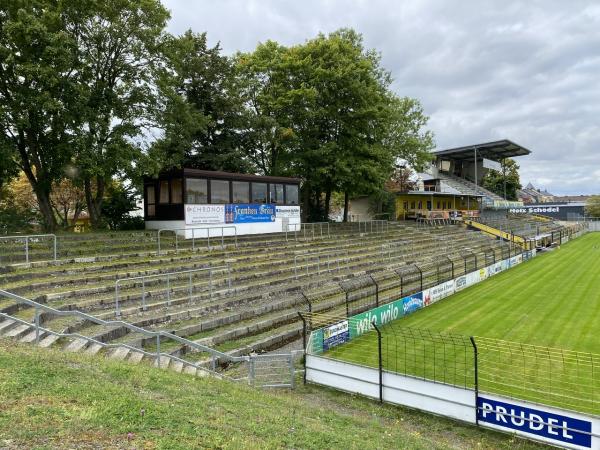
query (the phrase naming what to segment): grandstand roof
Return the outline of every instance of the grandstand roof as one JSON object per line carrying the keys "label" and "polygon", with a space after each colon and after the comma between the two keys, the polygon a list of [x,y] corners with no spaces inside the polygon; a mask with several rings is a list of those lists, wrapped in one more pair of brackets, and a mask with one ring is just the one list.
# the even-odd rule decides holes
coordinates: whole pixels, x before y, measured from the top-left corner
{"label": "grandstand roof", "polygon": [[531,151],[509,140],[506,139],[498,141],[479,144],[436,151],[432,152],[436,156],[454,160],[472,160],[475,148],[479,158],[484,158],[492,160],[499,161],[505,158],[512,157],[529,155]]}

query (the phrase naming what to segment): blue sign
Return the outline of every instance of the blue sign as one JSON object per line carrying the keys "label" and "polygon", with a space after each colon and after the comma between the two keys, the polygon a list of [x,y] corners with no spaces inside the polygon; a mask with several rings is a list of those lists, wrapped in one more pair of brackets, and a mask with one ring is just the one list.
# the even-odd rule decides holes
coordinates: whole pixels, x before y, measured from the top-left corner
{"label": "blue sign", "polygon": [[404,315],[409,314],[423,307],[423,293],[419,291],[419,293],[403,298],[403,305]]}
{"label": "blue sign", "polygon": [[350,334],[349,331],[349,325],[347,320],[346,320],[330,326],[323,330],[323,350],[328,350],[334,347],[349,341]]}
{"label": "blue sign", "polygon": [[275,205],[271,204],[227,204],[225,207],[225,223],[253,223],[274,222],[276,215]]}
{"label": "blue sign", "polygon": [[481,397],[477,397],[477,413],[479,421],[514,430],[561,442],[572,444],[591,449],[591,439],[592,423],[588,421],[540,410]]}

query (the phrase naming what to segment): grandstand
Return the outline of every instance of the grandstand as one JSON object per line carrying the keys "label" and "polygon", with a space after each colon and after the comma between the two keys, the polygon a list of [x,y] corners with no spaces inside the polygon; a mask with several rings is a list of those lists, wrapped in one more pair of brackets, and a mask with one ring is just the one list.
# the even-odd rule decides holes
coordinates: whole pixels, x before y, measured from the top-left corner
{"label": "grandstand", "polygon": [[[29,263],[22,263],[23,245],[19,239],[2,241],[2,260],[12,262],[3,268],[0,278],[3,289],[62,311],[81,311],[103,320],[121,319],[132,325],[152,331],[163,331],[233,356],[280,349],[300,348],[303,328],[298,311],[344,314],[356,313],[418,291],[521,252],[520,247],[485,233],[467,229],[461,224],[423,227],[413,223],[376,221],[371,223],[305,225],[302,232],[227,237],[206,247],[206,241],[196,240],[193,250],[190,241],[167,235],[162,238],[161,252],[157,255],[157,233],[147,232],[98,233],[91,239],[86,235],[58,236],[58,260],[50,260],[52,241],[37,237],[29,243]],[[39,319],[44,328],[59,333],[79,333],[83,338],[62,338],[51,332],[36,336],[33,309],[6,297],[0,299],[0,310],[6,319],[0,323],[0,335],[26,342],[38,340],[41,347],[57,346],[72,351],[106,355],[113,358],[135,362],[153,359],[135,349],[154,351],[156,343],[126,326],[96,324],[78,317],[42,313]],[[214,364],[209,355],[192,350],[189,344],[176,341],[160,342],[164,358],[160,364],[178,371],[195,369],[186,366],[185,361],[206,366]],[[108,350],[97,342],[114,345]],[[524,219],[522,227],[530,226]]]}

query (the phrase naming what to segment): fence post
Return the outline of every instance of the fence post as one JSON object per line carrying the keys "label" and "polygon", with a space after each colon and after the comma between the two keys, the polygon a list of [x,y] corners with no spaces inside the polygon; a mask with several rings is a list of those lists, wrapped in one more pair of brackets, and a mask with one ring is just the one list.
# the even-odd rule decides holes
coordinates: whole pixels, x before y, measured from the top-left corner
{"label": "fence post", "polygon": [[35,340],[36,344],[39,344],[40,336],[40,324],[39,309],[36,305],[35,310],[35,317],[34,321],[35,321],[36,332],[36,336]]}
{"label": "fence post", "polygon": [[120,318],[119,296],[119,280],[116,281],[115,294],[115,314],[117,318]]}
{"label": "fence post", "polygon": [[347,290],[345,293],[346,312],[346,316],[348,319],[349,315],[349,294]]}
{"label": "fence post", "polygon": [[192,303],[193,292],[192,279],[192,272],[190,272],[189,275],[189,304],[191,307]]}
{"label": "fence post", "polygon": [[157,366],[159,369],[161,364],[160,361],[160,336],[158,333],[156,336],[156,354],[157,362]]}
{"label": "fence post", "polygon": [[299,310],[298,314],[301,319],[303,323],[303,330],[302,337],[303,341],[304,359],[303,364],[304,368],[303,379],[303,384],[306,384],[306,357],[308,353],[307,350],[307,324],[306,320]]}
{"label": "fence post", "polygon": [[255,385],[255,361],[254,359],[251,355],[249,358],[249,384],[253,386]]}
{"label": "fence post", "polygon": [[54,244],[53,248],[54,252],[54,261],[57,261],[57,239],[56,235],[53,235],[54,240]]}
{"label": "fence post", "polygon": [[423,275],[422,271],[419,266],[415,264],[415,266],[419,272],[420,276],[420,291],[423,291]]}
{"label": "fence post", "polygon": [[382,349],[382,337],[380,329],[376,326],[376,319],[374,318],[372,322],[372,325],[376,331],[378,336],[378,360],[379,382],[379,401],[383,403],[383,372]]}
{"label": "fence post", "polygon": [[376,307],[380,306],[379,305],[379,287],[377,282],[372,275],[369,275],[371,279],[375,285],[376,291],[375,289],[376,301]]}
{"label": "fence post", "polygon": [[167,275],[167,305],[170,306],[171,306],[171,302],[170,287],[170,273],[165,274]]}
{"label": "fence post", "polygon": [[29,238],[27,235],[25,238],[25,253],[26,263],[29,263]]}
{"label": "fence post", "polygon": [[478,410],[478,395],[479,391],[478,372],[478,349],[474,337],[470,335],[470,340],[473,347],[474,357],[474,379],[475,401],[475,421],[476,425],[479,425]]}
{"label": "fence post", "polygon": [[293,390],[295,387],[295,373],[294,360],[293,353],[290,353],[289,359],[290,369],[290,388]]}
{"label": "fence post", "polygon": [[146,311],[147,307],[146,306],[145,295],[146,297],[145,281],[145,277],[142,277],[142,305],[143,311]]}

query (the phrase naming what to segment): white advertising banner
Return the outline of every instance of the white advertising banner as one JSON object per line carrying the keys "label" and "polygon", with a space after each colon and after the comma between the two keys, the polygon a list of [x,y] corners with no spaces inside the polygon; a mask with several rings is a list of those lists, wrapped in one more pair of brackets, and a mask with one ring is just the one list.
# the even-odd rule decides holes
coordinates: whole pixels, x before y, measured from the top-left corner
{"label": "white advertising banner", "polygon": [[455,280],[451,280],[428,289],[423,291],[423,295],[424,305],[427,306],[453,294],[455,291]]}
{"label": "white advertising banner", "polygon": [[225,224],[225,205],[221,204],[213,204],[215,205],[207,204],[185,204],[185,221],[186,225],[220,224]]}
{"label": "white advertising banner", "polygon": [[300,206],[280,206],[276,205],[276,217],[281,218],[300,219]]}

